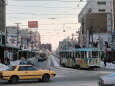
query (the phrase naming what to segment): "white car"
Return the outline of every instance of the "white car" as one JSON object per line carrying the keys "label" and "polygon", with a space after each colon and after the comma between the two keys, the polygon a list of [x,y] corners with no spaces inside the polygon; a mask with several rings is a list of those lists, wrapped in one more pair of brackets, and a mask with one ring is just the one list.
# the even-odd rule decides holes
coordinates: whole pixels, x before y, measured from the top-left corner
{"label": "white car", "polygon": [[115,86],[115,72],[112,73],[112,74],[105,76],[103,76],[99,77],[99,83],[98,81],[99,86]]}

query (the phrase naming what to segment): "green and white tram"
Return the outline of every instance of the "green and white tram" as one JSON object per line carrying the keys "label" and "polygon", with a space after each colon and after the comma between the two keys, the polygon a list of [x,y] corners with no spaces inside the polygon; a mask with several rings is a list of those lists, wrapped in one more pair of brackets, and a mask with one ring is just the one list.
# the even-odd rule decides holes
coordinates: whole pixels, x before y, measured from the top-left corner
{"label": "green and white tram", "polygon": [[87,68],[92,69],[101,67],[100,66],[100,49],[96,48],[77,48],[79,49],[67,50],[62,50],[59,52],[60,60],[60,64],[64,66],[78,68],[76,69],[83,68]]}

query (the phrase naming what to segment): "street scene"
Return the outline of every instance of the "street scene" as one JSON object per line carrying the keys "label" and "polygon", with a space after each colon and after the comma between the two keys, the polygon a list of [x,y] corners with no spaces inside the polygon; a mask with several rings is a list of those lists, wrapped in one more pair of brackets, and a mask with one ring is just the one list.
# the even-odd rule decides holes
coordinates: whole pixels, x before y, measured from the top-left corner
{"label": "street scene", "polygon": [[0,86],[39,86],[81,86],[115,86],[115,0],[0,0]]}
{"label": "street scene", "polygon": [[[110,74],[110,73],[114,72],[114,70],[102,69],[96,69],[92,71],[81,69],[82,70],[77,70],[72,68],[68,68],[62,67],[59,65],[57,57],[55,57],[51,55],[47,60],[48,61],[40,62],[36,61],[36,58],[29,59],[32,60],[30,61],[34,63],[35,67],[37,67],[39,69],[50,69],[56,71],[56,76],[48,82],[46,82],[44,83],[37,80],[20,80],[18,84],[13,84],[6,82],[8,81],[2,80],[1,79],[0,85],[4,86],[5,85],[18,86],[16,85],[23,86],[27,85],[30,86],[35,86],[33,85],[38,86],[36,85],[43,86],[64,86],[62,85],[66,86],[64,85],[68,86],[72,85],[74,86],[78,85],[76,86],[98,86],[98,82],[97,84],[99,76],[104,75]],[[111,84],[110,86],[112,86]]]}

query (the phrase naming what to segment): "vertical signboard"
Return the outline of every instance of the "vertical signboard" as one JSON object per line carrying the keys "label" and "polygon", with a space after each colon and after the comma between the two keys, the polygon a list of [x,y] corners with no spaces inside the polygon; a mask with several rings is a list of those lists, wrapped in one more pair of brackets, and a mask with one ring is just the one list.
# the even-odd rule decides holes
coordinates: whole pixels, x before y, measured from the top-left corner
{"label": "vertical signboard", "polygon": [[111,14],[107,14],[107,24],[108,36],[108,42],[111,43],[112,41],[112,35],[111,37],[112,29],[112,15]]}

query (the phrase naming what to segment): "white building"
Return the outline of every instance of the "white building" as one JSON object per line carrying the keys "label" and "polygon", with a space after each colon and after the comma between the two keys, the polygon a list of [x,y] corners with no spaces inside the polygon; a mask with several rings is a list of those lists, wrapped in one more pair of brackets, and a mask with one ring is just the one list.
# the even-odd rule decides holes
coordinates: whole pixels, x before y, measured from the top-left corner
{"label": "white building", "polygon": [[76,48],[76,44],[77,46],[78,44],[77,40],[73,40],[69,38],[68,38],[64,39],[64,40],[59,42],[59,50],[64,50],[75,49]]}
{"label": "white building", "polygon": [[[79,14],[78,19],[78,20],[81,24],[79,35],[79,42],[81,46],[85,46],[88,47],[93,46],[94,43],[98,43],[98,48],[100,45],[105,46],[105,42],[108,41],[106,42],[111,43],[112,41],[112,35],[111,37],[112,29],[112,16],[111,11],[112,13],[111,9],[112,11],[112,0],[87,0],[87,4],[84,7]],[[99,39],[103,39],[101,43],[99,40]]]}

